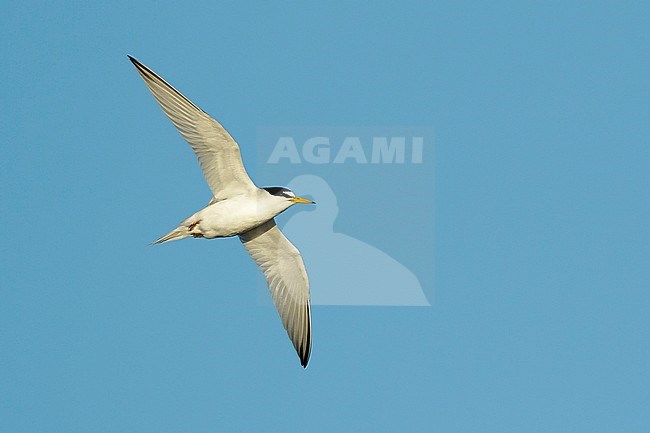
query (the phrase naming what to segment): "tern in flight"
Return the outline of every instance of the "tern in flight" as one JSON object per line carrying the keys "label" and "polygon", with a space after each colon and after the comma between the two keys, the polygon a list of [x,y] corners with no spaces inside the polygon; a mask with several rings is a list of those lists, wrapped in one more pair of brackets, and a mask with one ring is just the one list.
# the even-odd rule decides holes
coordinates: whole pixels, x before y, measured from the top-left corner
{"label": "tern in flight", "polygon": [[297,196],[289,189],[281,187],[258,188],[249,177],[243,165],[238,144],[222,126],[148,67],[129,56],[141,77],[164,112],[194,151],[213,196],[207,206],[181,222],[179,226],[153,243],[157,244],[189,237],[212,239],[237,235],[253,259],[263,272],[276,308],[303,366],[307,366],[311,350],[311,323],[309,281],[300,252],[282,233],[275,224],[274,217],[297,203],[314,203],[310,200]]}

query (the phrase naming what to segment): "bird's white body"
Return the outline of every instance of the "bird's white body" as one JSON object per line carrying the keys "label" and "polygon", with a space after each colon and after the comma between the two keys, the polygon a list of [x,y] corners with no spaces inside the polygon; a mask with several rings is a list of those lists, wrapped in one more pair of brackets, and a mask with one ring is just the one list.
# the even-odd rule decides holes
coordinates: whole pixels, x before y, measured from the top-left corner
{"label": "bird's white body", "polygon": [[218,201],[209,205],[181,222],[179,228],[184,228],[188,236],[201,237],[209,239],[220,237],[228,237],[238,235],[257,227],[273,218],[294,204],[284,199],[275,197],[260,188],[245,194],[238,195],[222,201]]}

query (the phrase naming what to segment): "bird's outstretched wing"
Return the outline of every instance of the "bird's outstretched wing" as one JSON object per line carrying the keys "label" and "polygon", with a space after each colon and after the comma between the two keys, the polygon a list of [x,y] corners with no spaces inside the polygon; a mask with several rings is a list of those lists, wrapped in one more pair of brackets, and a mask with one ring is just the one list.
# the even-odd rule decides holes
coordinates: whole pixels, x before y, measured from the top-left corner
{"label": "bird's outstretched wing", "polygon": [[198,159],[205,178],[216,199],[220,200],[237,195],[256,188],[246,171],[243,165],[238,145],[228,132],[216,121],[149,68],[130,56],[128,57],[134,65],[158,103],[180,133],[193,149]]}
{"label": "bird's outstretched wing", "polygon": [[264,273],[275,305],[278,311],[284,326],[299,356],[303,367],[307,365],[311,350],[311,320],[309,290],[309,282],[303,261],[299,251],[282,233],[272,219],[258,227],[240,235],[240,239],[251,256]]}

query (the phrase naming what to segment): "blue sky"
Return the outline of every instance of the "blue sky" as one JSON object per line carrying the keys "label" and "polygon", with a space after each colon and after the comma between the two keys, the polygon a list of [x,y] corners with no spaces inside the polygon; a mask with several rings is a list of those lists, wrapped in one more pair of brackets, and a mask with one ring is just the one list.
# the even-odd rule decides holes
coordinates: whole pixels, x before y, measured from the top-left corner
{"label": "blue sky", "polygon": [[[650,10],[645,2],[372,2],[255,3],[241,2],[4,2],[0,23],[1,130],[0,221],[4,227],[0,259],[0,432],[424,431],[455,432],[647,432],[650,380],[649,260]],[[302,370],[273,309],[260,303],[260,275],[238,240],[184,241],[152,248],[147,245],[207,202],[210,196],[192,153],[157,107],[125,55],[130,54],[149,65],[224,124],[239,143],[251,175],[260,185],[288,183],[295,175],[317,173],[337,190],[339,214],[334,229],[385,251],[416,274],[432,307],[314,307],[314,348],[309,368]],[[352,164],[321,171],[307,165],[291,172],[265,163],[260,127],[432,127],[436,138],[419,167],[359,167]]]}

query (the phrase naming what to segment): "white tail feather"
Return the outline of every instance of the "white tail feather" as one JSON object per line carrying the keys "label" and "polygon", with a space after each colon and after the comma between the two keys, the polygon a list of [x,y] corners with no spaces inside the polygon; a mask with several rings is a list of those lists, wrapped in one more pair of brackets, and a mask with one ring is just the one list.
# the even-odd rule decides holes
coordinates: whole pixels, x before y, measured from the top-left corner
{"label": "white tail feather", "polygon": [[166,242],[175,240],[179,240],[191,236],[191,233],[186,226],[179,226],[167,234],[155,241],[150,245],[154,245]]}

